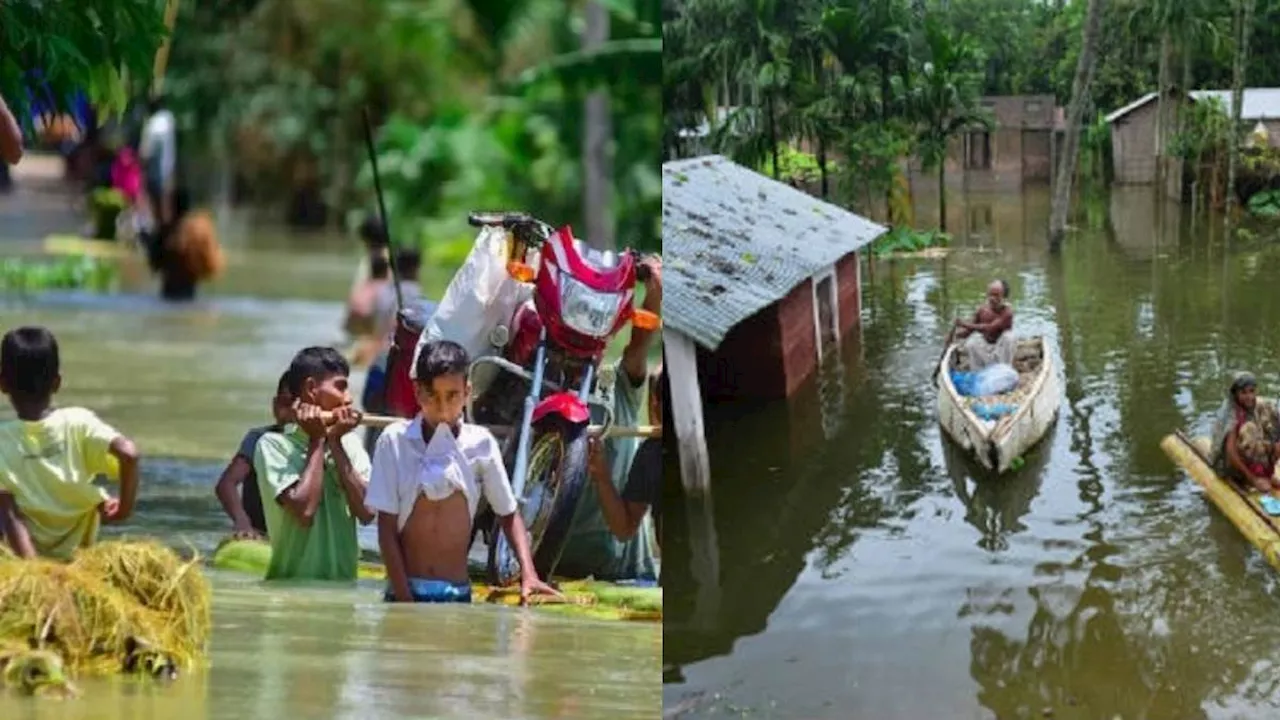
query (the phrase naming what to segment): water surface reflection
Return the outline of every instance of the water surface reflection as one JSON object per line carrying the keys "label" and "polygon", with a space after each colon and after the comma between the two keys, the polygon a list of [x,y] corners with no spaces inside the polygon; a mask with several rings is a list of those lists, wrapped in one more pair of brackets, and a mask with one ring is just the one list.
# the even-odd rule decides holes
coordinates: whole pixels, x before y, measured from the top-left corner
{"label": "water surface reflection", "polygon": [[[1280,248],[1264,241],[1222,243],[1219,223],[1190,223],[1181,210],[1130,190],[1085,204],[1077,224],[1085,228],[1051,258],[1044,239],[1048,194],[1034,191],[1015,198],[974,196],[956,206],[957,249],[944,260],[882,263],[866,274],[863,335],[844,376],[843,416],[833,439],[822,443],[821,403],[803,401],[756,410],[748,419],[713,426],[710,442],[723,609],[715,623],[685,630],[699,585],[681,566],[690,542],[674,497],[666,543],[669,574],[663,705],[710,717],[745,707],[775,717],[969,718],[1066,717],[1176,718],[1269,717],[1280,707],[1272,661],[1280,650],[1280,613],[1275,612],[1273,572],[1173,469],[1157,444],[1175,426],[1204,431],[1232,368],[1251,368],[1273,395],[1280,386],[1280,340],[1264,330],[1280,323],[1280,298],[1271,289],[1280,270]],[[939,436],[929,378],[951,318],[971,311],[992,276],[1009,279],[1019,332],[1044,334],[1061,366],[1064,400],[1058,421],[1022,471],[997,480],[982,473]],[[966,227],[963,214],[982,205],[981,222]]]}

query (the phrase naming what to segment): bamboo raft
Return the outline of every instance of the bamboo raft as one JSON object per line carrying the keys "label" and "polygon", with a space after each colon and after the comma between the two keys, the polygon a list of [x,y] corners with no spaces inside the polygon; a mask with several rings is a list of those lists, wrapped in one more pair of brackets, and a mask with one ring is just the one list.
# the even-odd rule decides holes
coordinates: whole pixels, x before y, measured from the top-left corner
{"label": "bamboo raft", "polygon": [[1160,446],[1173,462],[1185,471],[1204,489],[1206,495],[1237,528],[1245,538],[1261,551],[1267,562],[1280,570],[1280,519],[1267,514],[1258,501],[1260,493],[1252,489],[1248,490],[1218,475],[1209,464],[1210,441],[1206,436],[1192,439],[1179,431],[1164,437]]}

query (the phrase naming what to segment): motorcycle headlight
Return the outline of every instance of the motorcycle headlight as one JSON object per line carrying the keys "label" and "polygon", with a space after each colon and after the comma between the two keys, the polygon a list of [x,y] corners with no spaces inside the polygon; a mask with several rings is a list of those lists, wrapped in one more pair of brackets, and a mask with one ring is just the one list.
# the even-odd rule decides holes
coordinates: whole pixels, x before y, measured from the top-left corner
{"label": "motorcycle headlight", "polygon": [[598,339],[607,336],[615,323],[622,296],[616,293],[604,293],[596,291],[566,273],[560,273],[560,294],[562,319],[566,325],[579,332]]}

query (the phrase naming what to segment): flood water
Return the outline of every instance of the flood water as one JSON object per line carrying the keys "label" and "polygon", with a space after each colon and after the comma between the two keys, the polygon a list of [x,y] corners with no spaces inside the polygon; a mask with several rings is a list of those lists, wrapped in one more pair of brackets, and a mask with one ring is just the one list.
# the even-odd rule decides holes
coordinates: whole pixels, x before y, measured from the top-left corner
{"label": "flood water", "polygon": [[[80,681],[84,696],[73,702],[23,700],[0,692],[0,717],[77,719],[298,717],[303,718],[650,718],[658,706],[662,629],[651,623],[614,623],[571,619],[518,609],[481,606],[390,607],[380,602],[381,586],[366,582],[355,588],[266,586],[251,577],[214,573],[214,632],[209,666],[165,687],[113,679]],[[53,293],[25,299],[0,299],[0,328],[40,323],[55,331],[61,347],[63,383],[59,404],[88,406],[135,440],[144,456],[138,509],[120,533],[155,535],[176,546],[210,552],[231,527],[213,495],[212,486],[246,429],[269,422],[269,399],[292,354],[305,345],[340,343],[342,306],[353,278],[359,244],[350,237],[288,234],[232,215],[218,218],[229,260],[227,274],[191,306],[161,304],[142,259],[124,260],[120,295]],[[43,232],[77,230],[78,220],[66,212],[66,198],[20,190],[20,196],[0,199],[0,252],[28,252]],[[450,270],[424,268],[425,291],[441,292]],[[376,548],[376,535],[365,527],[361,544]],[[355,372],[352,387],[363,387],[363,372]],[[0,418],[13,417],[5,404]]]}
{"label": "flood water", "polygon": [[[881,262],[864,271],[863,329],[796,399],[762,408],[714,408],[709,417],[714,513],[709,529],[679,501],[668,502],[663,702],[668,717],[895,718],[1269,718],[1280,714],[1280,609],[1275,572],[1159,450],[1159,439],[1178,427],[1205,432],[1234,368],[1256,371],[1263,394],[1280,395],[1280,293],[1280,245],[1261,237],[1224,244],[1219,219],[1195,225],[1142,189],[1123,189],[1088,205],[1078,222],[1086,228],[1053,257],[1047,250],[1048,195],[1043,189],[1005,197],[950,197],[956,248],[946,259]],[[1044,334],[1059,364],[1064,396],[1057,423],[1020,472],[1000,478],[987,477],[940,436],[930,378],[952,317],[972,312],[993,277],[1009,280],[1019,334]],[[690,558],[710,555],[719,568],[694,574]]]}

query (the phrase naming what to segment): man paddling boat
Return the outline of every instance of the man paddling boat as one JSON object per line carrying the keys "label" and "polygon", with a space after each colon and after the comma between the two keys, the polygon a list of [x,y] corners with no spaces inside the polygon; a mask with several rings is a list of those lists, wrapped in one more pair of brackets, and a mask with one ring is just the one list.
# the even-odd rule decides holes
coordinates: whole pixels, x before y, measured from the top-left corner
{"label": "man paddling boat", "polygon": [[965,340],[964,346],[968,353],[970,370],[979,370],[995,364],[1012,364],[1017,344],[1012,334],[1013,320],[1013,309],[1007,302],[1008,286],[1004,280],[993,280],[987,288],[987,302],[978,308],[971,321],[955,320],[956,338]]}

